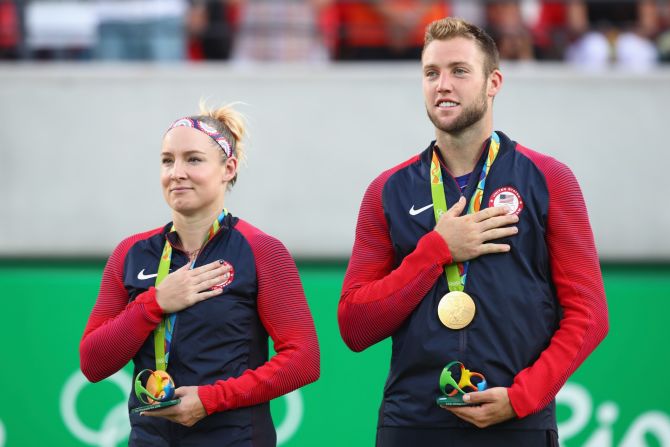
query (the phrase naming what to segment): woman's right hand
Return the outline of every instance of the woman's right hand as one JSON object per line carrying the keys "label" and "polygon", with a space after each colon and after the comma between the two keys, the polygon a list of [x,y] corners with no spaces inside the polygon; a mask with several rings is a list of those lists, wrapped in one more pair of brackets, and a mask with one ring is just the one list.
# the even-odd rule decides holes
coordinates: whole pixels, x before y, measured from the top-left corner
{"label": "woman's right hand", "polygon": [[219,260],[191,270],[189,263],[169,275],[156,287],[156,300],[164,313],[174,313],[207,299],[218,295],[223,291],[218,288],[209,290],[213,287],[226,281],[230,274],[231,266]]}

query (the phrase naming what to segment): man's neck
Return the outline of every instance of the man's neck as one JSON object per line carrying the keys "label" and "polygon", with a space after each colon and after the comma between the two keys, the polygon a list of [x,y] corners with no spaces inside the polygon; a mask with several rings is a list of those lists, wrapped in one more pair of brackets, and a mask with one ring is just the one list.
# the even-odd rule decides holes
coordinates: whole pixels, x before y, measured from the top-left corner
{"label": "man's neck", "polygon": [[457,134],[449,134],[441,131],[437,131],[436,140],[437,145],[447,168],[452,175],[456,177],[471,173],[474,169],[481,155],[482,146],[486,139],[490,137],[492,130],[492,126],[483,126],[483,128],[477,128],[473,126]]}
{"label": "man's neck", "polygon": [[191,215],[186,215],[175,212],[173,214],[173,222],[180,239],[183,250],[189,253],[195,252],[200,249],[214,221],[221,212],[221,208],[214,208],[214,209]]}

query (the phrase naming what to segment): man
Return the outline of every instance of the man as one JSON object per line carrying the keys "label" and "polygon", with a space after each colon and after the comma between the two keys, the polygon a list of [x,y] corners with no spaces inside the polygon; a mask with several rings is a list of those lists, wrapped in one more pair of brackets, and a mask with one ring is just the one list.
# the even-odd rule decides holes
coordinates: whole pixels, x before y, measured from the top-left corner
{"label": "man", "polygon": [[[427,29],[422,58],[424,98],[428,116],[435,127],[436,138],[426,150],[382,174],[370,184],[361,206],[352,256],[346,274],[338,314],[342,338],[353,351],[360,351],[388,337],[393,339],[391,366],[380,411],[377,435],[377,446],[558,446],[554,398],[561,386],[605,336],[608,329],[606,302],[598,259],[581,191],[570,170],[554,159],[525,148],[498,131],[493,132],[492,115],[493,100],[503,84],[495,44],[484,31],[461,20],[448,18],[433,22]],[[435,399],[443,394],[439,381],[444,367],[451,362],[461,362],[468,370],[484,374],[489,388],[462,397],[469,406],[438,406]]]}

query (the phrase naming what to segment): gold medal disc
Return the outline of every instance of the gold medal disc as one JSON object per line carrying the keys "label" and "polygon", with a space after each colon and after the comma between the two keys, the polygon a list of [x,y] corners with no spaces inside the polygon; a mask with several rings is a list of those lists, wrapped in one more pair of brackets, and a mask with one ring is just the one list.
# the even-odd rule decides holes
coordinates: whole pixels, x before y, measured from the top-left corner
{"label": "gold medal disc", "polygon": [[475,316],[476,307],[474,302],[468,294],[460,291],[453,291],[446,294],[440,301],[438,305],[438,316],[441,322],[448,328],[456,330],[461,329],[469,325]]}

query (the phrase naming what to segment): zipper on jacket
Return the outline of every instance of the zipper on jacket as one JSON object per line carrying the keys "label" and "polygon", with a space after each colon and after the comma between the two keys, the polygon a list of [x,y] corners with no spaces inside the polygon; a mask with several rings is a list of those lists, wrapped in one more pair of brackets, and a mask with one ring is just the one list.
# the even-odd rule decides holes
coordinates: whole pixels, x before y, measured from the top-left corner
{"label": "zipper on jacket", "polygon": [[[192,262],[187,253],[183,250],[174,246],[173,249],[181,253],[187,259],[187,263],[192,264],[194,269],[196,267],[196,263],[199,257],[205,250],[213,239],[218,236],[223,229],[223,225],[221,225],[219,231],[210,239],[205,243],[197,253],[193,261]],[[177,331],[179,327],[179,318],[177,317],[175,321],[172,333],[172,339],[170,347],[170,360],[176,358],[175,352],[176,354],[177,340]]]}
{"label": "zipper on jacket", "polygon": [[460,359],[463,359],[465,355],[467,347],[467,330],[468,329],[464,328],[460,330],[459,339],[459,350],[460,356],[459,354]]}

